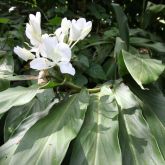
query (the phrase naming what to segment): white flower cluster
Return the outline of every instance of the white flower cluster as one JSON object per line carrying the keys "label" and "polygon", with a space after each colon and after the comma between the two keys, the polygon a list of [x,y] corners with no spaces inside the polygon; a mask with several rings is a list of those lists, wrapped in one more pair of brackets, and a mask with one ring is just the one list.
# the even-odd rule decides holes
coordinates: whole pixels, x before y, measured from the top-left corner
{"label": "white flower cluster", "polygon": [[48,69],[57,65],[62,73],[66,73],[71,75],[75,75],[75,70],[70,62],[71,60],[71,48],[79,41],[84,39],[88,34],[91,30],[92,26],[92,22],[90,21],[86,22],[86,18],[81,18],[77,20],[72,19],[74,20],[71,21],[66,18],[63,19],[61,23],[61,27],[60,27],[55,31],[53,35],[46,34],[42,34],[41,27],[41,16],[40,12],[37,12],[36,15],[30,14],[29,17],[29,23],[26,24],[26,32],[25,32],[27,37],[30,41],[31,43],[30,50],[17,46],[14,48],[14,52],[21,58],[26,61],[31,60],[30,65],[31,69],[43,70]]}

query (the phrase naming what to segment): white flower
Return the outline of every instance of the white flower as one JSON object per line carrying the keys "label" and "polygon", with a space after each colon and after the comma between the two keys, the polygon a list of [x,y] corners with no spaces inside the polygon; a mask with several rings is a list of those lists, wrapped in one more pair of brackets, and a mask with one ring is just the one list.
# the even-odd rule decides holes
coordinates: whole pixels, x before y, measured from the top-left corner
{"label": "white flower", "polygon": [[36,57],[40,57],[40,53],[43,46],[43,41],[44,39],[49,37],[49,35],[47,34],[43,34],[41,37],[41,42],[37,44],[39,45],[37,46],[31,47],[31,50],[30,51],[35,53],[36,55]]}
{"label": "white flower", "polygon": [[86,22],[86,19],[84,18],[79,18],[77,21],[73,19],[71,23],[70,32],[69,40],[71,41],[75,41],[82,40],[88,35],[91,30],[92,26],[92,22],[90,21]]}
{"label": "white flower", "polygon": [[30,51],[24,48],[22,48],[18,46],[17,46],[15,47],[14,48],[14,52],[21,58],[26,61],[31,60],[29,59],[34,59],[35,57]]}
{"label": "white flower", "polygon": [[26,24],[26,31],[25,31],[27,38],[31,40],[30,41],[32,46],[29,45],[30,49],[30,50],[23,48],[18,47],[18,46],[14,48],[14,52],[21,58],[26,61],[31,60],[30,65],[31,68],[39,70],[43,70],[51,68],[58,65],[62,73],[66,73],[71,75],[75,75],[75,70],[70,62],[71,60],[71,49],[79,40],[83,40],[88,34],[91,30],[92,26],[92,22],[90,21],[87,22],[85,18],[81,18],[77,20],[78,21],[74,20],[71,21],[66,18],[62,19],[61,25],[62,26],[55,31],[55,36],[51,37],[47,34],[42,35],[41,26],[41,16],[40,12],[37,12],[36,15],[30,14],[29,17],[29,23]]}
{"label": "white flower", "polygon": [[30,14],[29,17],[29,23],[26,24],[26,31],[25,31],[27,38],[29,38],[31,43],[33,46],[37,46],[41,43],[42,39],[41,32],[41,25],[40,27],[41,21],[41,16],[40,12],[37,12],[36,15]]}
{"label": "white flower", "polygon": [[71,24],[71,21],[69,20],[66,19],[68,18],[63,18],[61,23],[61,27],[56,30],[55,33],[56,36],[59,42],[64,42],[65,39],[68,35]]}
{"label": "white flower", "polygon": [[69,20],[66,19],[68,18],[63,18],[61,23],[61,27],[62,31],[64,34],[64,35],[68,35],[68,32],[71,25],[71,21]]}
{"label": "white flower", "polygon": [[62,62],[59,64],[60,68],[60,69],[62,73],[66,73],[70,74],[74,76],[75,74],[75,70],[70,62]]}
{"label": "white flower", "polygon": [[17,7],[13,6],[8,9],[9,13],[15,10],[16,8]]}
{"label": "white flower", "polygon": [[[73,75],[75,74],[75,71],[70,62],[71,58],[71,51],[70,47],[66,44],[61,42],[62,43],[59,43],[56,37],[48,37],[43,40],[43,46],[42,44],[41,54],[42,58],[38,58],[33,60],[31,63],[31,67],[35,69],[41,70],[41,68],[44,69],[46,69],[54,66],[57,65],[59,66],[62,73],[67,73]],[[35,64],[36,62],[36,66]],[[38,63],[40,64],[37,64]]]}
{"label": "white flower", "polygon": [[48,69],[54,66],[54,63],[45,58],[39,57],[34,59],[30,62],[30,68],[39,70],[43,70]]}

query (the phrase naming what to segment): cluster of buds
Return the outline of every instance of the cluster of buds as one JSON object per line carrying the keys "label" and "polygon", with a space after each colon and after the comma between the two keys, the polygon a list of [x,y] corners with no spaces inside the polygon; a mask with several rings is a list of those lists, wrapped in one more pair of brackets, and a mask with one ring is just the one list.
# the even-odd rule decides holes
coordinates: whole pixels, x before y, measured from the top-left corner
{"label": "cluster of buds", "polygon": [[67,74],[74,75],[75,74],[75,70],[71,63],[71,59],[72,55],[71,50],[75,44],[79,41],[84,39],[89,33],[91,30],[92,26],[92,22],[90,21],[87,22],[85,18],[79,18],[78,20],[74,20],[74,19],[71,21],[66,18],[62,19],[61,26],[53,33],[55,34],[42,34],[41,27],[41,16],[40,12],[37,12],[36,15],[30,14],[29,17],[29,23],[26,24],[26,29],[25,33],[31,44],[29,44],[29,51],[28,49],[17,46],[14,48],[14,52],[21,58],[26,61],[31,60],[30,63],[30,68],[38,70],[46,70],[55,66],[59,66],[61,73],[65,73]]}

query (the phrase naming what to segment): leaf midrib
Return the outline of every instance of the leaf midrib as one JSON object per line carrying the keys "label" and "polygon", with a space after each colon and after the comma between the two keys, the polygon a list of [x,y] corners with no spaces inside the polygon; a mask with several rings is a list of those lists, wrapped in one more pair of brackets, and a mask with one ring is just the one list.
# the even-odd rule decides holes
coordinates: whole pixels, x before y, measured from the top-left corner
{"label": "leaf midrib", "polygon": [[99,146],[98,145],[100,137],[99,128],[99,124],[101,119],[99,113],[99,106],[100,104],[99,99],[98,97],[97,104],[97,109],[96,107],[97,111],[97,127],[96,140],[96,147],[95,151],[94,164],[95,165],[97,164],[97,159],[98,155],[97,157],[98,153],[98,148]]}
{"label": "leaf midrib", "polygon": [[[75,95],[72,99],[71,101],[70,99],[70,102],[63,113],[63,116],[62,114],[58,121],[56,127],[53,127],[55,128],[51,131],[54,132],[61,121],[61,119],[65,114],[65,112],[69,109],[69,105],[70,107],[74,101],[77,97],[77,95]],[[41,158],[43,153],[45,152],[43,151],[47,148],[46,147],[52,136],[53,135],[47,137],[47,141],[44,146],[38,157],[37,162],[36,161],[35,165],[38,165],[38,163],[40,159]]]}

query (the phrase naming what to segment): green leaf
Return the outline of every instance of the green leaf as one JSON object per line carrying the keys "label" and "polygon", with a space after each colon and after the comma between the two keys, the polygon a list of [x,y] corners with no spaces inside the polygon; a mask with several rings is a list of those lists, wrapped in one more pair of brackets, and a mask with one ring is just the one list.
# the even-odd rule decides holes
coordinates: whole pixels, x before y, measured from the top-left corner
{"label": "green leaf", "polygon": [[14,70],[14,64],[13,57],[10,55],[4,55],[4,56],[0,58],[0,75],[3,74],[1,75],[6,74],[12,74]]}
{"label": "green leaf", "polygon": [[0,19],[0,23],[4,24],[9,23],[10,19],[9,18],[5,18],[1,17]]}
{"label": "green leaf", "polygon": [[165,53],[165,44],[161,42],[152,42],[152,40],[150,39],[138,37],[131,37],[130,40],[130,44],[134,45],[135,46],[142,47],[146,47],[161,53]]}
{"label": "green leaf", "polygon": [[111,27],[111,29],[104,32],[104,38],[106,39],[108,39],[111,38],[109,39],[114,38],[118,36],[119,36],[119,32],[118,28],[114,27]]}
{"label": "green leaf", "polygon": [[143,24],[144,28],[146,28],[150,25],[154,23],[157,23],[155,22],[160,20],[156,19],[157,18],[160,16],[163,18],[164,15],[165,17],[165,5],[163,4],[155,4],[151,2],[148,2],[147,5],[146,10],[143,17]]}
{"label": "green leaf", "polygon": [[9,165],[22,164],[20,165],[34,164],[39,165],[43,164],[56,165],[61,164],[62,161],[69,146],[70,141],[76,137],[81,127],[82,126],[89,100],[88,94],[86,90],[82,90],[80,94],[76,94],[71,97],[67,100],[60,103],[56,106],[56,105],[52,108],[49,114],[38,122],[31,128],[29,130],[25,135],[19,145]]}
{"label": "green leaf", "polygon": [[75,62],[74,60],[75,65],[76,65],[81,68],[89,68],[89,62],[88,58],[84,55],[79,55],[78,57],[77,55]]}
{"label": "green leaf", "polygon": [[73,81],[76,85],[80,86],[84,86],[85,85],[88,83],[88,79],[82,74],[80,73],[76,73],[76,75],[74,77]]}
{"label": "green leaf", "polygon": [[165,11],[165,5],[161,4],[155,4],[151,2],[148,2],[147,7],[147,9],[146,10],[151,12],[155,14],[162,12],[163,14]]}
{"label": "green leaf", "polygon": [[130,37],[130,44],[138,45],[139,43],[142,47],[144,43],[152,42],[151,41],[151,40],[146,38],[138,37]]}
{"label": "green leaf", "polygon": [[119,73],[122,77],[123,76],[128,73],[127,69],[124,62],[123,57],[121,52],[123,51],[121,50],[126,50],[126,43],[119,37],[117,37],[116,40],[114,51],[114,55],[117,60],[118,67]]}
{"label": "green leaf", "polygon": [[[4,139],[5,141],[9,140],[9,138],[13,135],[17,128],[26,117],[27,117],[34,107],[34,106],[37,102],[37,99],[35,99],[33,100],[27,104],[24,104],[26,105],[11,108],[7,115],[5,122],[4,131]],[[35,109],[37,109],[37,106],[35,106]]]}
{"label": "green leaf", "polygon": [[[5,144],[0,147],[0,164],[7,165],[11,164],[10,163],[10,161],[22,138],[29,128],[33,126],[37,121],[46,116],[53,105],[56,104],[56,101],[54,101],[43,111],[37,112],[32,114],[22,121],[21,124],[18,125],[15,131],[14,136],[8,140]],[[37,109],[39,108],[34,105],[35,107],[32,107],[32,109]],[[41,109],[42,111],[42,108]]]}
{"label": "green leaf", "polygon": [[92,63],[87,73],[93,78],[97,79],[104,80],[106,79],[106,75],[102,67],[103,66],[101,66],[98,64],[93,63],[93,65]]}
{"label": "green leaf", "polygon": [[60,25],[61,21],[61,17],[55,16],[55,17],[49,20],[48,23],[50,25],[55,26]]}
{"label": "green leaf", "polygon": [[126,44],[120,37],[116,37],[116,39],[114,51],[114,56],[117,57],[118,57],[122,50],[126,50]]}
{"label": "green leaf", "polygon": [[5,90],[10,87],[10,82],[9,81],[0,79],[0,92],[4,90]]}
{"label": "green leaf", "polygon": [[37,86],[32,86],[28,88],[22,87],[18,87],[10,88],[4,91],[0,92],[0,114],[1,114],[9,110],[11,107],[16,106],[22,105],[27,103],[31,101],[35,96],[39,90],[38,91],[39,87]]}
{"label": "green leaf", "polygon": [[[157,142],[161,152],[164,158],[165,161],[165,145],[164,141],[165,135],[165,127],[161,122],[154,112],[153,113],[152,109],[150,110],[147,106],[143,105],[143,112],[145,113],[143,113],[146,119],[147,123],[148,123],[152,134],[155,138]],[[165,112],[164,113],[165,115]]]}
{"label": "green leaf", "polygon": [[26,75],[20,75],[14,76],[10,74],[4,75],[6,74],[0,74],[0,79],[12,81],[16,81],[29,80],[37,80],[38,78],[38,76]]}
{"label": "green leaf", "polygon": [[43,90],[35,96],[37,97],[32,100],[32,101],[27,104],[20,106],[11,108],[8,113],[5,122],[4,133],[4,137],[5,141],[6,141],[17,132],[17,128],[23,123],[26,118],[35,113],[40,112],[45,110],[51,102],[54,97],[54,93],[52,89],[45,89],[47,90]]}
{"label": "green leaf", "polygon": [[79,134],[73,147],[73,153],[72,153],[70,165],[82,165],[86,164],[93,165],[107,165],[111,164],[120,165],[122,164],[121,157],[120,146],[119,148],[118,133],[119,129],[118,124],[118,108],[116,103],[114,99],[112,91],[107,87],[106,88],[105,86],[101,88],[101,92],[97,94],[92,95],[90,100],[90,104],[87,112],[85,122],[80,133]]}
{"label": "green leaf", "polygon": [[165,53],[165,44],[160,42],[157,42],[153,43],[145,43],[141,46],[145,47],[150,48],[156,51],[161,53]]}
{"label": "green leaf", "polygon": [[129,30],[127,18],[122,9],[118,4],[112,3],[112,6],[114,10],[116,17],[119,28],[120,36],[121,37],[124,42],[125,40],[125,42],[128,48],[129,42]]}
{"label": "green leaf", "polygon": [[141,104],[143,108],[143,112],[146,119],[150,127],[151,131],[155,138],[161,151],[164,158],[165,160],[165,145],[164,141],[165,137],[165,108],[164,110],[165,104],[165,98],[162,92],[158,90],[155,86],[151,85],[146,87],[150,90],[141,90],[135,83],[131,82],[128,83],[130,84],[128,84],[130,88],[137,96],[141,101]]}
{"label": "green leaf", "polygon": [[161,61],[154,59],[145,59],[141,57],[134,55],[130,54],[130,53],[123,50],[122,53],[124,61],[125,64],[129,72],[134,79],[142,89],[144,89],[142,84],[147,84],[157,80],[162,72],[163,72],[165,67],[162,63]]}
{"label": "green leaf", "polygon": [[111,58],[107,60],[103,66],[104,68],[104,70],[106,74],[107,79],[112,80],[114,80],[116,75],[115,76],[117,69],[117,65],[114,59]]}
{"label": "green leaf", "polygon": [[108,56],[110,56],[113,49],[113,45],[109,43],[110,44],[105,44],[101,46],[99,45],[100,46],[96,46],[96,55],[95,59],[94,59],[96,63],[102,64],[105,60],[105,58],[106,60]]}
{"label": "green leaf", "polygon": [[[116,100],[120,108],[120,116],[119,120],[120,126],[120,142],[122,151],[123,161],[123,165],[130,165],[134,164],[139,165],[153,165],[158,164],[162,165],[165,164],[165,162],[155,139],[151,133],[151,131],[147,123],[142,114],[142,110],[139,104],[138,100],[133,94],[128,87],[123,84],[122,84],[115,88],[115,94]],[[127,96],[127,95],[130,97],[125,97],[124,98],[123,93]]]}

